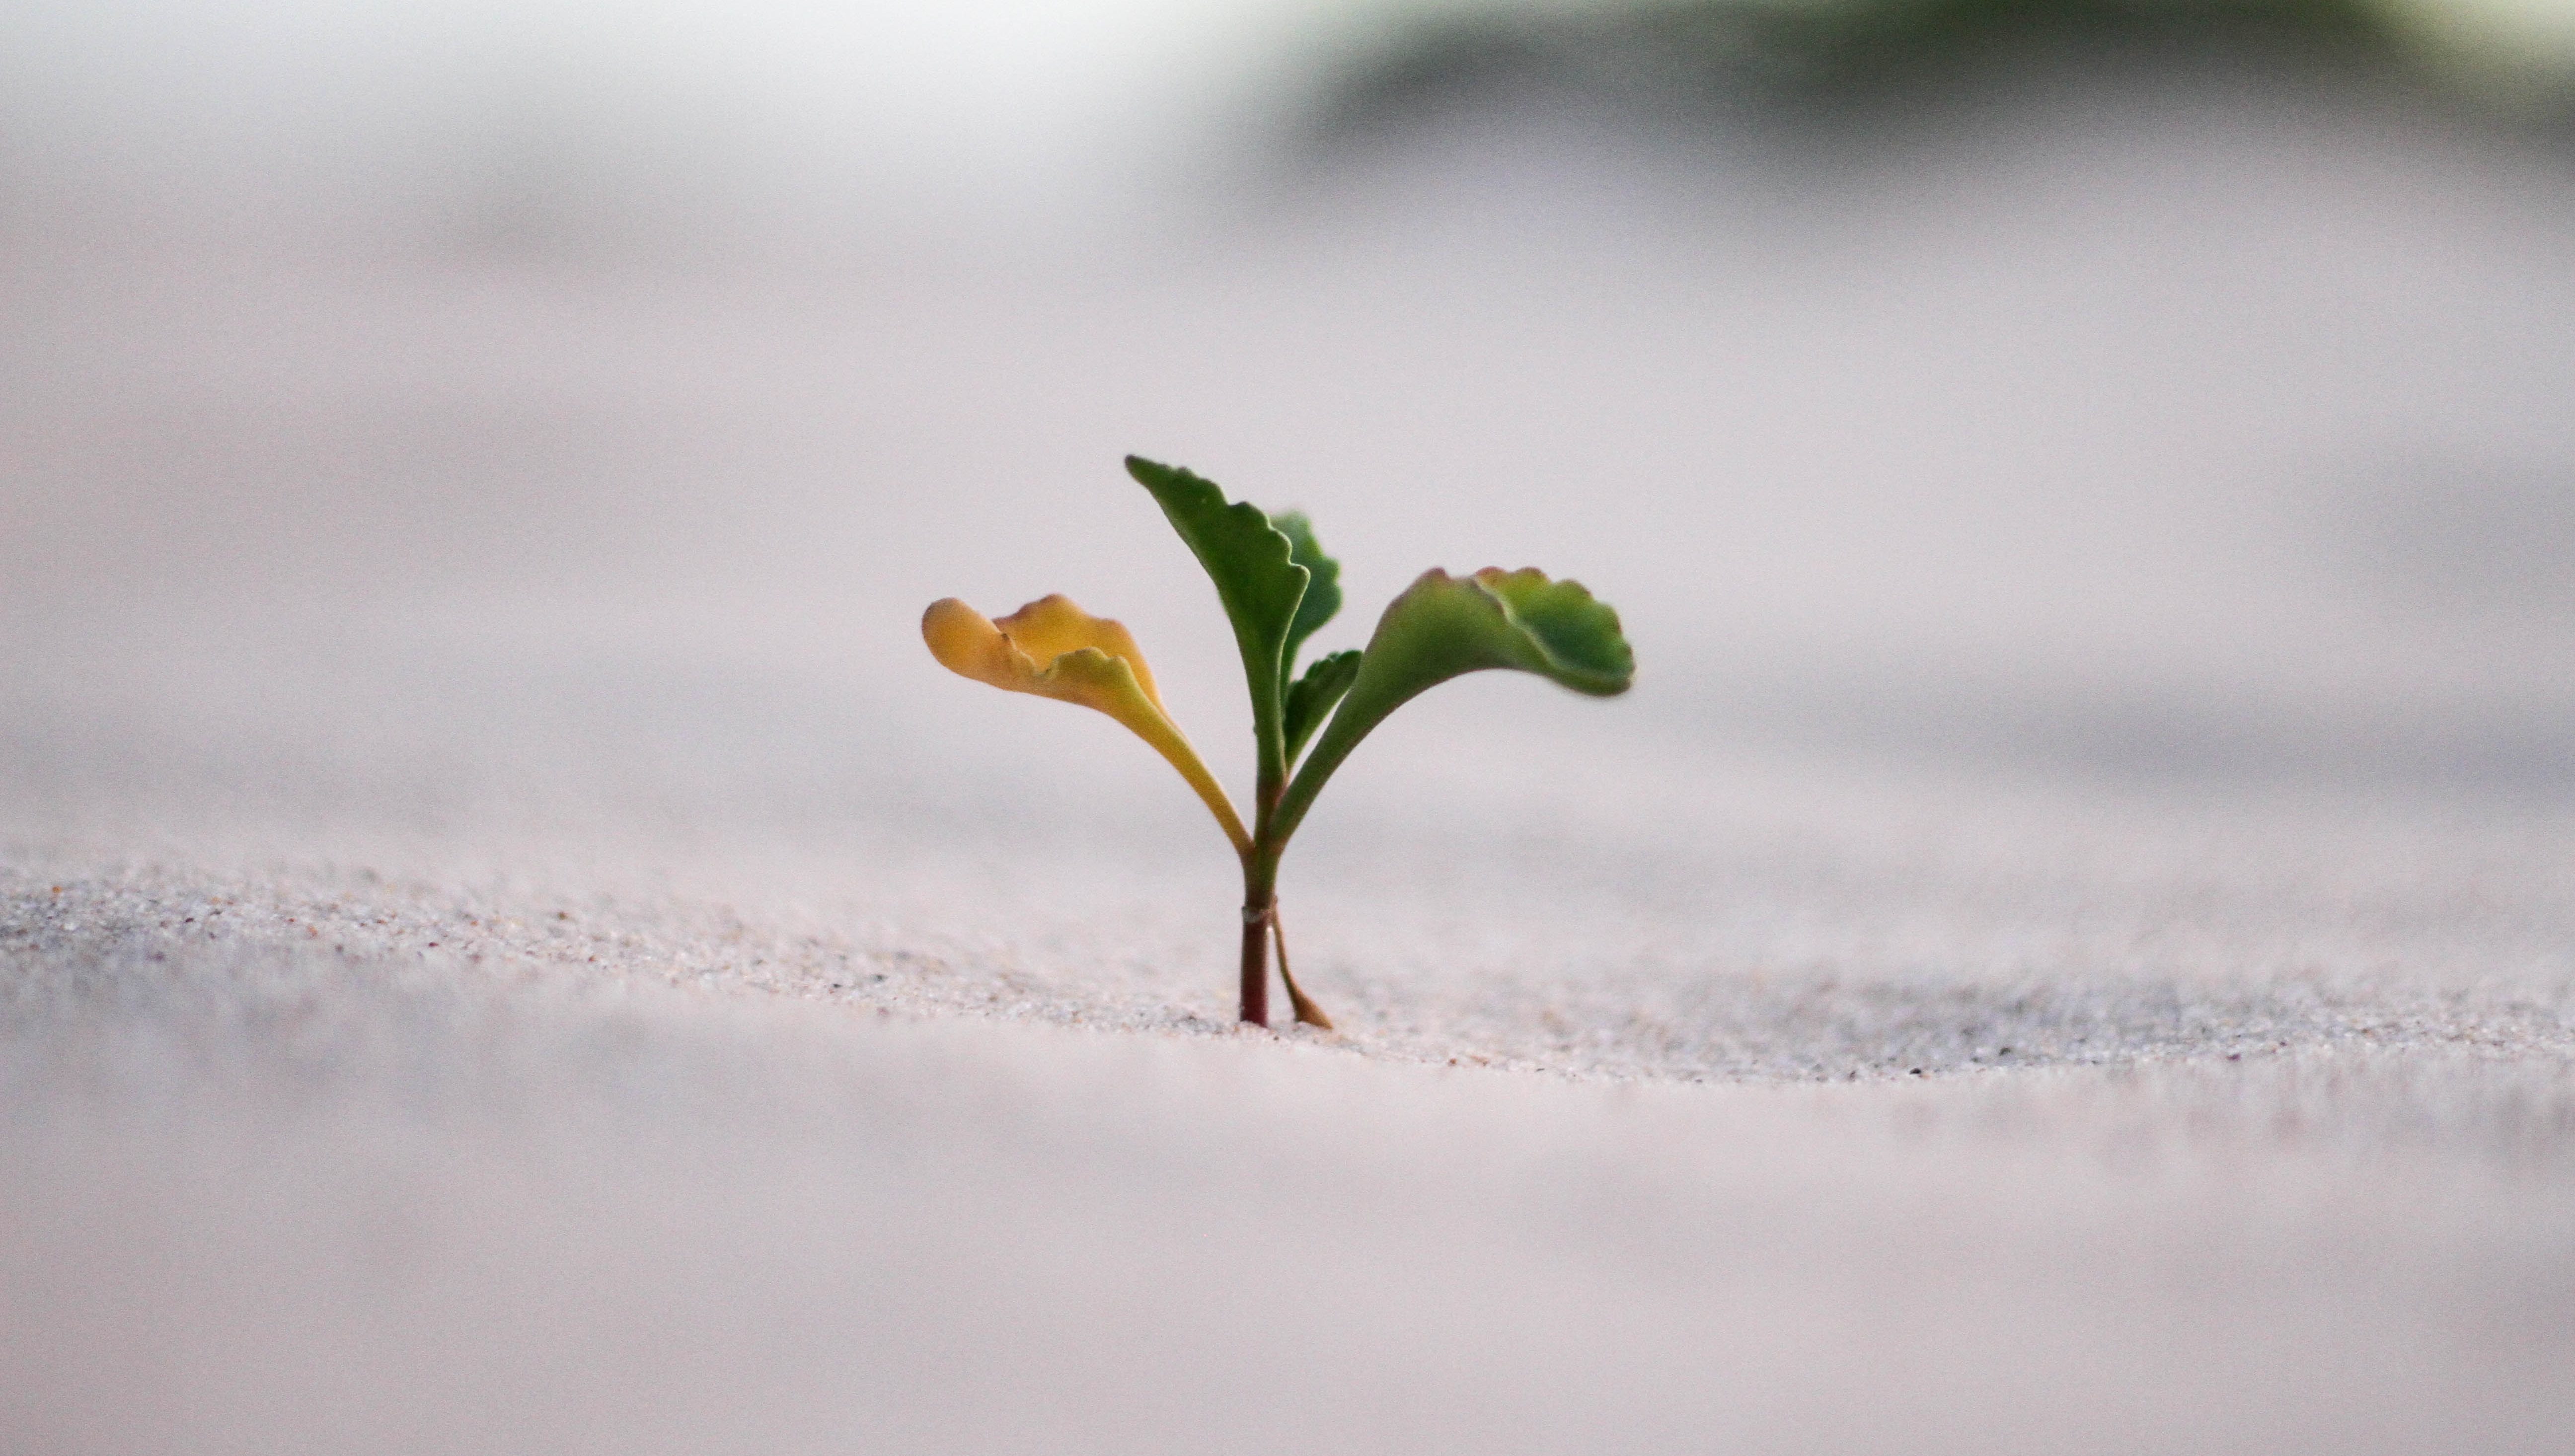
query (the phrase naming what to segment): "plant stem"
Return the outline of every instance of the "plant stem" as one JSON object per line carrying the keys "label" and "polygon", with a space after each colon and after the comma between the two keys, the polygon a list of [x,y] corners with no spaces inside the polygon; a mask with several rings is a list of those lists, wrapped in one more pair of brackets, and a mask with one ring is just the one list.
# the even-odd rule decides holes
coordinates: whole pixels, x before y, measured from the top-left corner
{"label": "plant stem", "polygon": [[1281,977],[1286,986],[1296,1022],[1332,1030],[1331,1020],[1295,985],[1290,971],[1278,906],[1276,878],[1283,845],[1258,841],[1253,852],[1243,857],[1246,880],[1241,967],[1241,1021],[1268,1026],[1268,966],[1275,945]]}
{"label": "plant stem", "polygon": [[1242,914],[1241,991],[1241,1021],[1257,1025],[1268,1026],[1268,962],[1276,908],[1275,882],[1277,855],[1257,851],[1245,857],[1246,893]]}
{"label": "plant stem", "polygon": [[1284,926],[1277,900],[1274,894],[1269,918],[1282,981],[1288,992],[1296,1022],[1327,1031],[1335,1029],[1330,1019],[1315,1003],[1300,990],[1293,978],[1284,936]]}
{"label": "plant stem", "polygon": [[1244,907],[1241,973],[1241,1021],[1268,1026],[1268,959],[1276,901],[1275,889],[1281,846],[1270,837],[1269,828],[1288,783],[1275,691],[1270,695],[1271,711],[1266,722],[1258,721],[1261,695],[1255,694],[1259,755],[1252,842],[1242,855],[1246,888]]}
{"label": "plant stem", "polygon": [[1241,970],[1241,1021],[1266,1027],[1268,1023],[1267,991],[1270,932],[1267,912],[1247,902],[1244,911]]}

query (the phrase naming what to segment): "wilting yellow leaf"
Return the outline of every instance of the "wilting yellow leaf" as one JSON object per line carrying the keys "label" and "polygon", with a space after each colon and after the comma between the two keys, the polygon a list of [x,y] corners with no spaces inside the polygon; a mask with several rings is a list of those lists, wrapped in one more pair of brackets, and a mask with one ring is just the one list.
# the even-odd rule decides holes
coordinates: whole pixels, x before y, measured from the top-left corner
{"label": "wilting yellow leaf", "polygon": [[1092,708],[1117,720],[1141,736],[1179,770],[1215,814],[1240,853],[1249,853],[1252,841],[1230,799],[1165,711],[1150,670],[1130,633],[1116,621],[1092,617],[1061,594],[1045,597],[1000,620],[988,620],[957,598],[932,603],[923,620],[923,636],[935,658],[954,673],[1009,691],[1026,693]]}

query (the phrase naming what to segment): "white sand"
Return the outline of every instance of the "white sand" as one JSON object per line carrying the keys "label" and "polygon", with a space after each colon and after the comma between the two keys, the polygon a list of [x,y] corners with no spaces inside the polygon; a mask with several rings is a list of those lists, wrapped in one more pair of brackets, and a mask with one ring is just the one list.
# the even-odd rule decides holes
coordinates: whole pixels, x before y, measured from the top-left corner
{"label": "white sand", "polygon": [[[1400,160],[1231,230],[1101,259],[867,257],[805,277],[715,282],[554,262],[354,268],[22,251],[0,296],[0,1447],[13,1452],[1143,1451],[2537,1452],[2575,1448],[2575,655],[2560,551],[2575,334],[2575,189],[2538,164],[2335,116],[2143,112],[1798,193],[1752,172],[1680,190],[1554,133],[1475,153],[1455,192],[1397,200],[1456,156]],[[1267,502],[1312,509],[1354,592],[1339,645],[1419,566],[1535,562],[1586,579],[1628,616],[1641,687],[1608,706],[1497,678],[1441,689],[1360,751],[1290,856],[1284,895],[1299,970],[1343,1035],[1231,1027],[1232,884],[1221,840],[1159,763],[1106,723],[946,678],[912,638],[920,605],[953,592],[996,611],[1056,589],[1138,628],[1185,723],[1231,775],[1244,717],[1205,586],[1114,462],[1130,448],[1176,456]],[[1503,201],[1536,185],[1588,187],[1589,212]]]}

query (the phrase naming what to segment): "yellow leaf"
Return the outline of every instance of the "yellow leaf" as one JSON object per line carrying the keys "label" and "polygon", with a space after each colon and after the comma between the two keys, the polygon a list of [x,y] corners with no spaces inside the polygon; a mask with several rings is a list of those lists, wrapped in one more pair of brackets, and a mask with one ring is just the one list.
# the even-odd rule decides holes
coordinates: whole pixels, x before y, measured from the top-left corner
{"label": "yellow leaf", "polygon": [[990,621],[957,598],[937,601],[924,613],[923,636],[935,658],[953,672],[997,688],[1074,703],[1104,713],[1134,730],[1176,767],[1205,801],[1241,854],[1251,852],[1251,839],[1231,801],[1164,709],[1150,670],[1130,633],[1116,621],[1092,617],[1059,593],[1031,603],[1008,617]]}

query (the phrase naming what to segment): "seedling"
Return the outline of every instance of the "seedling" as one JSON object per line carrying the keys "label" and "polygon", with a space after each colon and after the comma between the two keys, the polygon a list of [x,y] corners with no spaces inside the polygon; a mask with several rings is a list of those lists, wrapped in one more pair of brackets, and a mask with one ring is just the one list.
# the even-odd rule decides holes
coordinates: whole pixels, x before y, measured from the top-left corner
{"label": "seedling", "polygon": [[941,665],[983,684],[1091,707],[1127,726],[1172,763],[1212,811],[1240,857],[1245,882],[1241,961],[1241,1017],[1267,1026],[1268,959],[1272,946],[1297,1021],[1328,1029],[1330,1020],[1298,989],[1289,970],[1276,891],[1280,859],[1323,785],[1360,740],[1399,706],[1442,681],[1487,668],[1531,672],[1582,694],[1609,698],[1628,689],[1634,665],[1615,612],[1573,581],[1553,582],[1539,571],[1487,569],[1462,578],[1428,570],[1385,609],[1364,651],[1329,652],[1296,674],[1298,649],[1340,608],[1339,565],[1321,552],[1307,518],[1295,512],[1271,517],[1248,503],[1228,503],[1218,486],[1189,472],[1130,456],[1126,468],[1147,489],[1211,577],[1234,630],[1250,687],[1257,753],[1256,811],[1250,828],[1165,709],[1149,667],[1128,630],[1053,594],[995,622],[953,597],[933,604],[923,617],[924,638]]}

